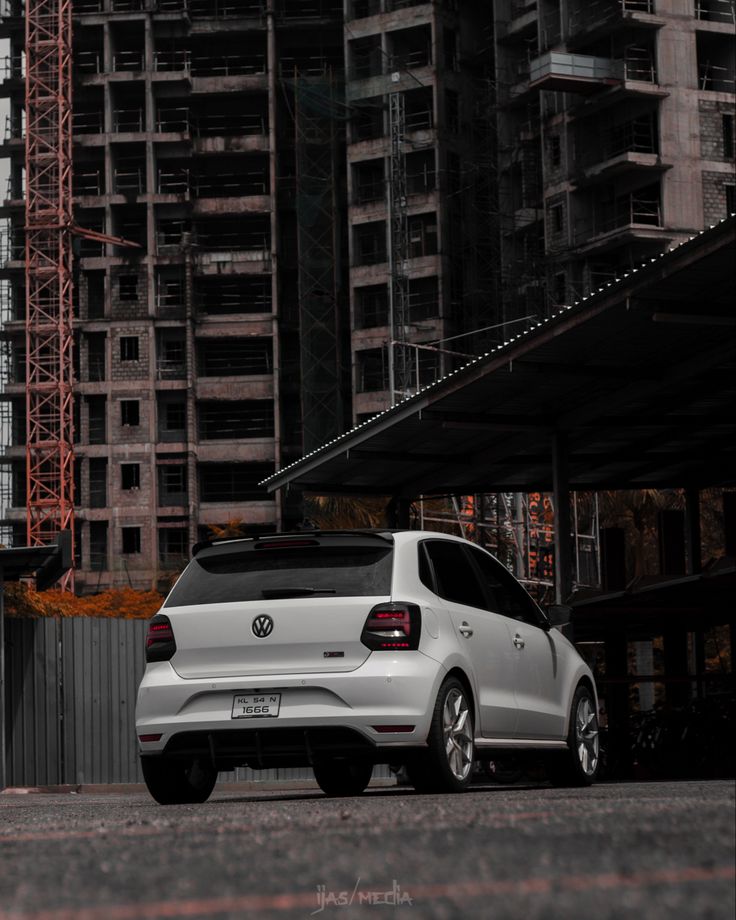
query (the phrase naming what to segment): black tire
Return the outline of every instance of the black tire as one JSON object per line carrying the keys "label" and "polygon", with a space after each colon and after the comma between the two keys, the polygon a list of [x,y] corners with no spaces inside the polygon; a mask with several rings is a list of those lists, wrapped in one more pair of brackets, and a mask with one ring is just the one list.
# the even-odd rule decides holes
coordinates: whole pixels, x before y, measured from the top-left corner
{"label": "black tire", "polygon": [[145,782],[151,796],[161,805],[203,803],[208,799],[215,785],[217,778],[217,771],[209,764],[200,760],[171,760],[158,756],[141,757],[141,766]]}
{"label": "black tire", "polygon": [[[418,792],[427,793],[461,792],[467,789],[473,777],[474,745],[474,723],[471,699],[464,685],[457,678],[450,678],[441,685],[435,705],[428,736],[428,748],[407,764],[407,772],[412,784]],[[455,723],[447,724],[451,709],[455,711]],[[449,754],[447,749],[450,733],[455,743]]]}
{"label": "black tire", "polygon": [[578,787],[591,785],[596,779],[600,765],[599,731],[594,697],[589,688],[581,683],[577,688],[572,701],[570,713],[568,737],[568,750],[548,754],[545,760],[547,776],[553,785],[564,787]]}
{"label": "black tire", "polygon": [[373,770],[373,764],[343,760],[334,760],[315,764],[313,768],[317,783],[326,795],[334,797],[355,796],[361,794],[369,784]]}

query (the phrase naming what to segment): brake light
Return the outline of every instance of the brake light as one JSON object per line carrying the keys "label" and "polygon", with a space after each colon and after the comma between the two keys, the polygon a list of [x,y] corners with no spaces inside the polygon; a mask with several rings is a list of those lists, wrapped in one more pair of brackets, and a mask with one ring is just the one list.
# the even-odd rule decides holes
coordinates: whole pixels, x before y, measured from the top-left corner
{"label": "brake light", "polygon": [[287,549],[305,547],[314,547],[320,545],[318,541],[313,539],[297,539],[293,540],[284,540],[264,541],[262,540],[255,544],[254,550],[269,549]]}
{"label": "brake light", "polygon": [[371,650],[414,650],[418,649],[421,630],[421,612],[419,606],[409,603],[395,602],[377,605],[370,612],[363,627],[361,642]]}
{"label": "brake light", "polygon": [[176,645],[172,626],[168,616],[157,614],[150,620],[146,637],[146,661],[150,662],[170,660],[176,651]]}

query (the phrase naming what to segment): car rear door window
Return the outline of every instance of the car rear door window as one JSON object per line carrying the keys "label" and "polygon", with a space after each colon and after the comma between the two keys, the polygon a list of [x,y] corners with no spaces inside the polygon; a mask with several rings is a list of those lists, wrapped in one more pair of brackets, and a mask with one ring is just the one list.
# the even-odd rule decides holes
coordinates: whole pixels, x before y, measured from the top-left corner
{"label": "car rear door window", "polygon": [[259,549],[249,545],[205,549],[194,558],[175,585],[165,603],[166,607],[232,602],[307,597],[389,596],[391,589],[393,546],[376,541],[376,545],[335,544]]}
{"label": "car rear door window", "polygon": [[540,618],[536,606],[533,601],[505,568],[488,554],[480,549],[474,547],[469,549],[481,575],[493,610],[515,620],[525,622],[536,626],[540,626]]}
{"label": "car rear door window", "polygon": [[[486,610],[487,604],[481,584],[462,544],[443,540],[429,540],[422,543],[433,567],[436,585],[433,589],[442,599]],[[424,577],[420,571],[420,576],[424,582]]]}

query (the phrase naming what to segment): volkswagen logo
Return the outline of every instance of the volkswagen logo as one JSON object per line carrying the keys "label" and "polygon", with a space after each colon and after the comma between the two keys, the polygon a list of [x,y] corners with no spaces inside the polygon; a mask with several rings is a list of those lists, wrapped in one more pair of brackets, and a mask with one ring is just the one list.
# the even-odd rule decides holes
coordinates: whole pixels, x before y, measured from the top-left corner
{"label": "volkswagen logo", "polygon": [[274,623],[271,617],[266,615],[258,615],[253,621],[252,626],[252,630],[255,636],[259,638],[264,638],[270,635],[273,630]]}

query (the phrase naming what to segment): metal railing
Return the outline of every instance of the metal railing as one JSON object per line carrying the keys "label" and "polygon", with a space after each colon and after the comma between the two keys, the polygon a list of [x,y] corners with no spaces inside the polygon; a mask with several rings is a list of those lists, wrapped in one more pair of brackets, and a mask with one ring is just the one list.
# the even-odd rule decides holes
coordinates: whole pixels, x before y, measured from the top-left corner
{"label": "metal railing", "polygon": [[630,46],[625,49],[624,59],[625,79],[634,81],[656,83],[656,72],[654,56],[654,52],[651,48],[636,46]]}
{"label": "metal railing", "polygon": [[14,140],[19,141],[23,141],[23,134],[22,125],[19,123],[21,119],[15,118],[11,115],[6,115],[4,124],[3,139],[3,143],[6,144]]}
{"label": "metal railing", "polygon": [[117,168],[113,170],[113,182],[114,192],[118,194],[129,192],[133,192],[141,194],[145,191],[145,167],[141,165],[136,167]]}
{"label": "metal railing", "polygon": [[188,0],[188,13],[193,18],[225,18],[236,17],[243,18],[260,17],[265,13],[266,3],[253,0],[217,0]]}
{"label": "metal railing", "polygon": [[206,112],[191,116],[191,130],[193,135],[198,137],[215,136],[254,135],[264,135],[268,133],[266,118],[262,115],[233,114],[229,115]]}
{"label": "metal railing", "polygon": [[695,5],[695,15],[698,20],[733,24],[736,23],[736,4],[731,0],[696,0]]}
{"label": "metal railing", "polygon": [[25,56],[20,54],[6,55],[0,58],[0,83],[12,79],[23,79],[25,76]]}
{"label": "metal railing", "polygon": [[657,199],[640,197],[631,194],[618,198],[609,204],[598,205],[592,219],[582,220],[576,224],[574,235],[577,243],[588,241],[592,237],[597,237],[630,226],[661,227],[661,206]]}
{"label": "metal railing", "polygon": [[190,113],[188,107],[176,107],[172,108],[158,108],[156,116],[156,133],[180,133],[187,134],[190,130]]}
{"label": "metal railing", "polygon": [[378,179],[358,181],[355,188],[354,199],[355,203],[359,205],[363,205],[379,201],[384,201],[386,196],[386,179],[382,177]]}
{"label": "metal railing", "polygon": [[579,0],[578,5],[569,11],[568,18],[568,34],[573,35],[593,27],[620,22],[624,15],[631,13],[653,14],[655,10],[655,0]]}
{"label": "metal railing", "polygon": [[594,142],[580,161],[581,166],[588,167],[596,163],[627,153],[658,154],[657,124],[655,115],[647,115],[603,130],[596,138]]}
{"label": "metal railing", "polygon": [[195,241],[201,250],[210,251],[246,251],[256,253],[261,253],[264,259],[270,258],[270,246],[268,238],[260,232],[209,232],[205,230],[200,230],[195,233]]}
{"label": "metal railing", "polygon": [[156,232],[156,243],[158,247],[177,246],[181,244],[183,235],[189,228],[188,221],[181,219],[159,220]]}
{"label": "metal railing", "polygon": [[25,241],[23,236],[16,231],[0,230],[0,265],[15,261],[22,261],[25,257]]}
{"label": "metal railing", "polygon": [[172,170],[167,170],[159,168],[157,176],[157,192],[160,194],[171,194],[188,195],[190,186],[190,177],[189,170],[184,168]]}
{"label": "metal railing", "polygon": [[202,55],[192,56],[191,61],[191,72],[194,77],[225,76],[239,76],[266,75],[266,56],[261,54],[238,55],[223,55],[215,57]]}
{"label": "metal railing", "polygon": [[268,194],[268,185],[262,171],[256,171],[233,174],[223,174],[208,176],[192,176],[191,192],[199,198],[215,197],[262,196]]}
{"label": "metal railing", "polygon": [[144,54],[142,50],[134,49],[135,50],[120,51],[113,54],[112,63],[112,69],[116,72],[131,72],[142,71],[144,68]]}
{"label": "metal railing", "polygon": [[736,75],[733,66],[727,66],[706,62],[699,65],[698,70],[699,89],[703,91],[733,93],[736,88]]}
{"label": "metal railing", "polygon": [[342,15],[343,9],[342,0],[281,0],[279,15],[282,20],[307,19],[321,18],[334,15]]}
{"label": "metal railing", "polygon": [[136,133],[143,132],[145,128],[145,115],[143,107],[133,109],[115,109],[112,114],[113,130],[116,133]]}
{"label": "metal railing", "polygon": [[155,51],[153,57],[153,62],[154,70],[158,72],[189,71],[191,67],[191,56],[189,51],[180,48],[180,50],[162,51]]}
{"label": "metal railing", "polygon": [[301,57],[285,56],[281,57],[279,61],[279,72],[282,77],[292,77],[296,74],[307,76],[320,76],[325,75],[329,71],[331,63],[328,59],[320,55],[312,56],[299,56]]}
{"label": "metal railing", "polygon": [[172,360],[160,358],[156,363],[156,374],[158,379],[178,379],[186,376],[186,365],[183,359]]}
{"label": "metal railing", "polygon": [[428,168],[413,172],[407,171],[406,177],[407,193],[410,195],[417,195],[428,194],[436,189],[436,174],[434,170]]}
{"label": "metal railing", "polygon": [[433,113],[431,109],[413,111],[407,110],[405,114],[405,127],[407,132],[422,130],[430,130],[434,127]]}
{"label": "metal railing", "polygon": [[431,66],[432,62],[431,46],[403,53],[394,53],[389,55],[387,66],[387,72],[403,71],[408,70]]}
{"label": "metal railing", "polygon": [[93,51],[89,50],[85,51],[75,51],[74,60],[74,64],[75,70],[79,73],[100,73],[102,70],[102,53],[99,51]]}
{"label": "metal railing", "polygon": [[73,196],[98,196],[104,193],[103,171],[99,168],[90,170],[75,170],[73,173]]}
{"label": "metal railing", "polygon": [[102,110],[94,111],[75,111],[72,115],[72,124],[74,135],[85,134],[96,134],[103,133],[104,129],[104,114]]}

